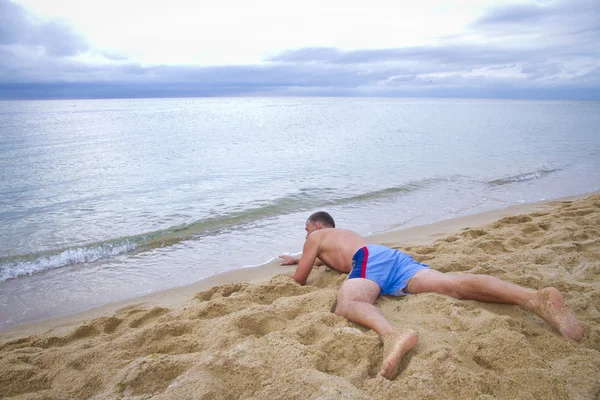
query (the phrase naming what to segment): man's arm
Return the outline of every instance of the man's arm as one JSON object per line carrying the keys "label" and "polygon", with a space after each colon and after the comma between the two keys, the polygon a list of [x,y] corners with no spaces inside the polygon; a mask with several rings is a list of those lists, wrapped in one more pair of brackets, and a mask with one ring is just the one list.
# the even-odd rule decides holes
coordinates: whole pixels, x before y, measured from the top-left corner
{"label": "man's arm", "polygon": [[[296,257],[285,255],[280,255],[279,258],[281,258],[285,261],[280,264],[281,265],[293,265],[298,264],[301,258],[300,257]],[[317,257],[314,264],[315,266],[319,266],[326,265]]]}
{"label": "man's arm", "polygon": [[292,278],[297,281],[301,285],[305,285],[308,277],[314,265],[319,251],[319,241],[315,238],[318,236],[313,234],[308,237],[305,243],[302,256],[298,262],[298,266],[295,271],[292,275]]}

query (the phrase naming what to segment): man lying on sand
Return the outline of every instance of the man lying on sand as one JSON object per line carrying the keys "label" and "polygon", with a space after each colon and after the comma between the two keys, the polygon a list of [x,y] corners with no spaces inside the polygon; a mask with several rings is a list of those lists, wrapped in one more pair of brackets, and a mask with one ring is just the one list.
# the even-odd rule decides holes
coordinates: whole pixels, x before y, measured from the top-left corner
{"label": "man lying on sand", "polygon": [[333,218],[327,213],[321,211],[310,216],[306,223],[307,236],[302,255],[300,259],[284,255],[280,256],[284,261],[282,265],[299,264],[292,276],[299,284],[304,285],[314,265],[325,265],[340,272],[350,274],[339,290],[334,313],[373,330],[380,336],[383,343],[383,363],[379,374],[388,379],[395,379],[399,363],[403,356],[418,343],[417,333],[410,329],[400,329],[389,322],[374,304],[379,295],[400,296],[411,293],[435,292],[456,298],[518,305],[538,315],[568,339],[579,341],[582,336],[582,329],[575,317],[566,307],[562,296],[557,289],[550,287],[537,291],[506,282],[492,276],[468,274],[456,276],[442,273],[416,261],[405,253],[379,245],[368,245],[365,238],[352,231],[336,228]]}

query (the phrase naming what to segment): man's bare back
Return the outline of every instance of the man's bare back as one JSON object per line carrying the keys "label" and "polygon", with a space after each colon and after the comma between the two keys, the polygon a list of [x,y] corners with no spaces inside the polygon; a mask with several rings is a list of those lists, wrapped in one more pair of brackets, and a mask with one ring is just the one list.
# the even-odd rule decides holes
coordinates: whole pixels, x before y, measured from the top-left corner
{"label": "man's bare back", "polygon": [[352,231],[341,229],[320,227],[312,230],[307,225],[307,239],[305,243],[302,256],[298,263],[298,267],[292,276],[298,283],[304,285],[317,259],[331,268],[344,273],[349,273],[352,268],[352,258],[356,251],[367,244],[366,240],[363,237]]}
{"label": "man's bare back", "polygon": [[327,228],[312,232],[307,240],[307,244],[317,247],[317,256],[324,264],[333,269],[345,273],[350,273],[352,268],[352,259],[355,253],[362,247],[367,245],[366,239],[353,231],[336,228]]}

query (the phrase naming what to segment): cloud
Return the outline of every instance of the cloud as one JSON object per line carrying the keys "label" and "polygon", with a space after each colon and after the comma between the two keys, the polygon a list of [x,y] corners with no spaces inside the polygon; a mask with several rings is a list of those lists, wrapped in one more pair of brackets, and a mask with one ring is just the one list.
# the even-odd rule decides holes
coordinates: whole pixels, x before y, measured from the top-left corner
{"label": "cloud", "polygon": [[31,15],[22,7],[5,0],[0,0],[0,98],[180,97],[184,96],[293,95],[472,97],[565,98],[600,99],[600,50],[596,44],[600,38],[600,7],[597,1],[577,0],[548,3],[515,4],[491,9],[473,22],[465,34],[442,38],[436,45],[395,48],[345,50],[331,47],[310,47],[286,50],[255,65],[193,66],[143,66],[132,62],[124,55],[93,49],[67,25],[56,20],[42,21]]}
{"label": "cloud", "polygon": [[46,54],[52,56],[73,56],[79,54],[89,49],[87,43],[68,26],[58,20],[44,21],[39,20],[32,16],[21,6],[13,3],[7,0],[0,0],[0,45],[20,46],[37,49],[42,51]]}
{"label": "cloud", "polygon": [[128,59],[128,57],[126,55],[113,52],[105,52],[107,51],[99,53],[102,55],[102,56],[110,60],[117,61],[127,61]]}
{"label": "cloud", "polygon": [[513,37],[517,35],[528,35],[535,34],[529,38],[546,43],[558,39],[562,42],[574,41],[582,45],[586,44],[584,40],[600,39],[600,3],[596,0],[565,0],[547,3],[511,4],[493,8],[472,23],[471,28],[486,35]]}
{"label": "cloud", "polygon": [[532,53],[532,49],[520,49],[487,44],[452,43],[441,46],[428,46],[410,47],[391,49],[342,51],[338,49],[330,48],[312,48],[287,51],[266,61],[276,62],[303,62],[308,63],[313,62],[337,64],[369,64],[391,62],[403,64],[416,63],[432,65],[460,64],[462,68],[473,68],[498,63],[506,63],[520,60],[525,57],[534,58],[539,55],[537,50]]}
{"label": "cloud", "polygon": [[521,93],[525,91],[556,94],[562,88],[571,95],[584,92],[591,93],[600,86],[600,75],[598,71],[600,56],[600,3],[596,0],[574,0],[548,3],[520,3],[490,9],[470,25],[466,34],[443,38],[438,45],[369,50],[344,50],[332,48],[310,48],[289,50],[269,59],[269,61],[291,65],[308,64],[316,66],[335,65],[354,66],[365,70],[384,69],[391,74],[385,82],[377,82],[377,89],[387,86],[402,87],[410,91],[415,90],[415,85],[420,85],[424,92],[454,88],[463,85],[465,92],[511,90]]}
{"label": "cloud", "polygon": [[480,25],[491,24],[510,24],[533,23],[541,21],[545,17],[551,14],[552,7],[542,6],[538,4],[514,4],[495,8],[481,17],[475,23]]}

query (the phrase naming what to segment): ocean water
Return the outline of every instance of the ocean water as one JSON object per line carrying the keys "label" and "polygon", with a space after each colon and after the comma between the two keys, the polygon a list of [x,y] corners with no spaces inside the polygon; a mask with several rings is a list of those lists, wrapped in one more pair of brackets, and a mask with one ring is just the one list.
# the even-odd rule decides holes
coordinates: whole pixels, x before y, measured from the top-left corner
{"label": "ocean water", "polygon": [[284,252],[299,253],[305,237],[304,222],[313,211],[328,210],[339,225],[368,235],[508,206],[600,190],[600,102],[441,99],[322,98],[216,98],[207,99],[168,99],[0,101],[0,329],[25,321],[61,315],[194,282],[220,272],[266,263]]}

